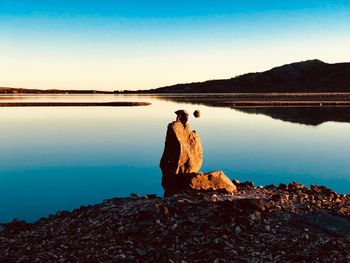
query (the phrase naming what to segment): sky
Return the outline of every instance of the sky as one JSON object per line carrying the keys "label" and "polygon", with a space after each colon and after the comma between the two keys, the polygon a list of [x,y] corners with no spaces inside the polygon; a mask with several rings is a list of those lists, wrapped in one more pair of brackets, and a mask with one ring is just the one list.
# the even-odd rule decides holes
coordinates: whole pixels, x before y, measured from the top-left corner
{"label": "sky", "polygon": [[308,0],[265,0],[218,1],[200,0],[155,0],[147,1],[125,0],[36,0],[0,0],[0,86],[25,88],[56,89],[135,90],[154,88],[174,84],[228,78],[250,72],[263,71],[283,64],[317,58],[329,63],[350,62],[350,1]]}

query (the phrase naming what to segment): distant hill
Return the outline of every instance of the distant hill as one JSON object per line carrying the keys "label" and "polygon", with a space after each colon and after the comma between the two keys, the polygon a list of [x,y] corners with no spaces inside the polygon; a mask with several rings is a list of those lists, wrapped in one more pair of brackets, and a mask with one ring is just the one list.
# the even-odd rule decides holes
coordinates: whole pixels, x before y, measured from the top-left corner
{"label": "distant hill", "polygon": [[[173,85],[154,89],[131,91],[127,90],[121,91],[113,91],[116,93],[177,93],[278,93],[331,92],[350,92],[350,63],[340,63],[330,64],[316,59],[289,64],[278,67],[262,72],[245,74],[230,79],[214,80],[207,81]],[[0,87],[0,94],[95,94],[109,94],[114,92],[89,90],[60,90],[52,89],[48,90],[30,89]]]}
{"label": "distant hill", "polygon": [[211,80],[203,82],[180,84],[148,90],[128,91],[115,91],[125,93],[271,93],[276,93],[323,92],[350,92],[350,63],[342,63],[330,64],[316,59],[284,65],[264,72],[244,74],[230,79],[216,80]]}
{"label": "distant hill", "polygon": [[0,94],[109,94],[114,92],[103,91],[89,90],[63,90],[51,89],[47,90],[35,89],[12,88],[8,87],[0,87]]}

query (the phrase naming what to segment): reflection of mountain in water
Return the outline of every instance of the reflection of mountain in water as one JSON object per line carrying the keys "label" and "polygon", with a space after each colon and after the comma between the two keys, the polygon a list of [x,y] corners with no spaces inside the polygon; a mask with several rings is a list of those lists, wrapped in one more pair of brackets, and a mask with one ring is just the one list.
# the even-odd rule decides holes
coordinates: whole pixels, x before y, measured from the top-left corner
{"label": "reflection of mountain in water", "polygon": [[315,126],[323,123],[328,121],[341,122],[350,122],[350,107],[314,107],[286,108],[276,108],[253,108],[235,109],[246,113],[263,114],[279,120]]}
{"label": "reflection of mountain in water", "polygon": [[268,103],[270,99],[275,99],[292,101],[305,100],[313,102],[321,100],[324,101],[330,100],[335,101],[343,100],[344,101],[349,101],[349,94],[329,95],[302,95],[296,96],[274,95],[273,97],[269,96],[254,96],[250,95],[250,97],[239,95],[232,96],[216,94],[208,95],[201,95],[167,95],[163,96],[159,95],[155,96],[159,99],[170,101],[174,101],[182,103],[199,104],[208,106],[230,108],[243,112],[253,114],[263,114],[272,117],[272,118],[290,122],[315,126],[329,121],[340,122],[350,122],[350,107],[311,107],[305,103],[305,107],[259,107],[237,107],[237,102],[250,99],[251,100],[265,101]]}

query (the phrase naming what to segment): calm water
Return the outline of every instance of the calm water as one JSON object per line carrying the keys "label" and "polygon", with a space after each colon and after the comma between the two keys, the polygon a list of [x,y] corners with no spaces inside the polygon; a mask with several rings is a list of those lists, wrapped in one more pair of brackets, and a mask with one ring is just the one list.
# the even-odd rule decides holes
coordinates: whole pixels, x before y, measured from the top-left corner
{"label": "calm water", "polygon": [[190,118],[190,125],[200,134],[204,150],[204,158],[203,171],[221,169],[231,178],[254,181],[258,185],[285,183],[295,180],[308,185],[313,183],[326,185],[341,193],[349,193],[350,179],[350,123],[327,122],[317,126],[310,126],[281,121],[261,114],[251,114],[227,108],[218,108],[147,97],[127,97],[107,95],[100,96],[57,96],[39,96],[0,97],[0,100],[57,101],[148,101],[154,103],[147,107],[126,107],[8,108],[0,108],[0,222],[7,222],[14,218],[32,221],[60,210],[71,210],[82,205],[93,204],[108,198],[128,196],[132,191],[139,194],[156,193],[162,196],[162,189],[160,185],[161,175],[158,165],[163,148],[167,124],[175,119],[174,111],[183,108],[191,112],[198,108],[202,113],[201,119]]}

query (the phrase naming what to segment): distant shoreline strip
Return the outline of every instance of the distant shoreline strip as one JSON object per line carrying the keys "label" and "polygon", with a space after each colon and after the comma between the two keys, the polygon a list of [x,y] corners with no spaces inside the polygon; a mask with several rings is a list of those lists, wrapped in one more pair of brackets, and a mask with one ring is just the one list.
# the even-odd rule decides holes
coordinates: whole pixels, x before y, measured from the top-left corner
{"label": "distant shoreline strip", "polygon": [[93,107],[99,106],[104,107],[119,107],[140,106],[146,106],[151,105],[151,103],[145,102],[0,102],[0,107]]}
{"label": "distant shoreline strip", "polygon": [[280,107],[350,107],[350,101],[291,101],[282,100],[278,101],[230,101],[222,102],[218,103],[218,106],[230,106],[234,108],[257,108]]}

